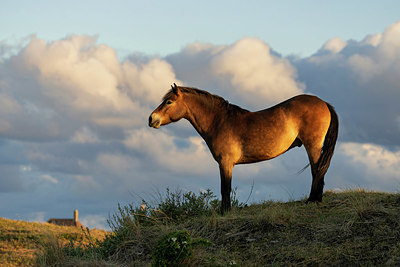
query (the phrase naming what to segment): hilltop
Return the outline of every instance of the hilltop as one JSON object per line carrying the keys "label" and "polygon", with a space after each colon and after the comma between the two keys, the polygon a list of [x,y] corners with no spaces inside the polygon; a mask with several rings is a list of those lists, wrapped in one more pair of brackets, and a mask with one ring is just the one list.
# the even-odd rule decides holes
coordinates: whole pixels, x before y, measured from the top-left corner
{"label": "hilltop", "polygon": [[[104,237],[104,232],[99,233],[102,241],[92,242],[88,245],[82,245],[78,239],[85,239],[82,231],[42,224],[28,223],[0,219],[1,239],[1,247],[8,246],[8,252],[2,254],[0,264],[8,263],[19,264],[17,257],[24,256],[24,263],[32,263],[34,253],[38,243],[42,244],[38,260],[41,265],[85,266],[145,266],[171,264],[177,264],[189,266],[224,266],[315,265],[337,265],[341,266],[368,265],[400,265],[400,194],[395,194],[357,190],[337,193],[333,192],[325,192],[322,203],[303,204],[305,200],[284,202],[269,201],[248,206],[235,201],[233,210],[224,216],[219,215],[216,209],[220,203],[210,191],[196,195],[192,193],[170,192],[156,205],[151,205],[143,200],[146,209],[134,205],[120,206],[110,222],[113,231]],[[68,244],[54,246],[54,240],[47,243],[43,239],[50,232],[63,242],[73,241]]]}
{"label": "hilltop", "polygon": [[[67,244],[71,241],[80,242],[78,241],[86,242],[86,235],[83,229],[76,227],[58,226],[46,223],[27,222],[0,218],[0,266],[10,266],[14,265],[21,266],[25,266],[34,265],[36,260],[36,255],[42,253],[43,245],[56,240],[62,246]],[[100,230],[91,230],[90,233],[94,238],[103,239],[107,232]]]}

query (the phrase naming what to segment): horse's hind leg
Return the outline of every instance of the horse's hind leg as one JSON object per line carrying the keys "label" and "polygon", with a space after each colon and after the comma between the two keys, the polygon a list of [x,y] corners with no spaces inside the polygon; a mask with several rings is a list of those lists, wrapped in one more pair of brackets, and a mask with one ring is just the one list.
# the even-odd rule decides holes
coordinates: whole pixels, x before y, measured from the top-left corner
{"label": "horse's hind leg", "polygon": [[307,201],[308,202],[317,202],[315,201],[321,202],[322,200],[323,191],[324,185],[324,176],[325,174],[318,170],[318,161],[321,155],[322,144],[319,146],[309,146],[305,145],[308,155],[310,163],[312,176],[312,183],[310,195]]}
{"label": "horse's hind leg", "polygon": [[312,183],[310,195],[307,201],[308,202],[321,202],[322,200],[323,191],[324,185],[324,175],[320,173],[317,169],[316,164],[311,164],[312,179]]}
{"label": "horse's hind leg", "polygon": [[338,134],[338,120],[337,115],[332,106],[326,103],[324,108],[321,106],[320,110],[315,109],[314,116],[309,117],[307,126],[300,133],[300,138],[306,148],[309,158],[313,180],[310,195],[307,202],[312,201],[322,201],[322,197],[324,184],[324,177],[330,164]]}

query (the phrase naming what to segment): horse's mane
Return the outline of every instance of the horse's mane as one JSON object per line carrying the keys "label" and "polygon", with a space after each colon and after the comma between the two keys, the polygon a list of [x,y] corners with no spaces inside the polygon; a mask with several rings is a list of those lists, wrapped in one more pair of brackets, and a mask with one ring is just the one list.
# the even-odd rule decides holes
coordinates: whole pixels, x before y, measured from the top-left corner
{"label": "horse's mane", "polygon": [[[248,112],[248,110],[242,108],[236,105],[232,104],[231,104],[226,100],[220,96],[212,94],[206,91],[191,87],[184,87],[178,86],[182,93],[194,95],[200,99],[205,100],[204,102],[210,105],[216,105],[224,107],[229,111],[232,111],[242,113]],[[170,98],[174,95],[173,89],[172,89],[167,92],[167,94],[163,97],[163,101]]]}

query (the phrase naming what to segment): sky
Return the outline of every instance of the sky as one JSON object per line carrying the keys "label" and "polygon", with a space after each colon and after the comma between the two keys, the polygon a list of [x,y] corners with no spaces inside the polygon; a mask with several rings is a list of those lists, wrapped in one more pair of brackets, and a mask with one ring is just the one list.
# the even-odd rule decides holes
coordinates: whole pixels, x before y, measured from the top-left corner
{"label": "sky", "polygon": [[[141,198],[151,198],[168,188],[196,192],[210,188],[218,196],[220,183],[218,167],[205,144],[188,122],[183,120],[157,130],[147,127],[147,118],[173,83],[200,88],[221,96],[233,103],[251,110],[264,109],[297,94],[306,93],[316,95],[335,106],[340,120],[339,137],[334,157],[325,179],[326,190],[342,190],[358,188],[377,191],[398,192],[400,188],[400,93],[400,3],[396,1],[334,1],[327,3],[316,1],[150,1],[6,1],[0,2],[0,216],[12,219],[43,222],[52,217],[72,217],[73,209],[78,209],[82,223],[92,228],[108,228],[106,219],[117,210],[118,203],[140,203]],[[234,168],[233,183],[240,201],[258,202],[270,199],[284,201],[303,198],[309,194],[311,183],[310,169],[297,174],[308,162],[304,147],[295,149],[273,160]]]}

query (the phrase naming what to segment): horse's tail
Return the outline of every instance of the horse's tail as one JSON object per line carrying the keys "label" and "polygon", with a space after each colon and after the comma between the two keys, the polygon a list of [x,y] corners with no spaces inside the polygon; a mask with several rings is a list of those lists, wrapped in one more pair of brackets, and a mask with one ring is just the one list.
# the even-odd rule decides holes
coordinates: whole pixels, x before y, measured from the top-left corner
{"label": "horse's tail", "polygon": [[333,155],[335,146],[337,141],[338,134],[339,122],[337,114],[335,111],[333,106],[332,106],[328,103],[326,103],[329,109],[331,115],[331,119],[329,127],[327,133],[325,137],[324,143],[322,148],[321,155],[316,165],[318,173],[322,176],[326,173],[330,164],[331,159]]}

